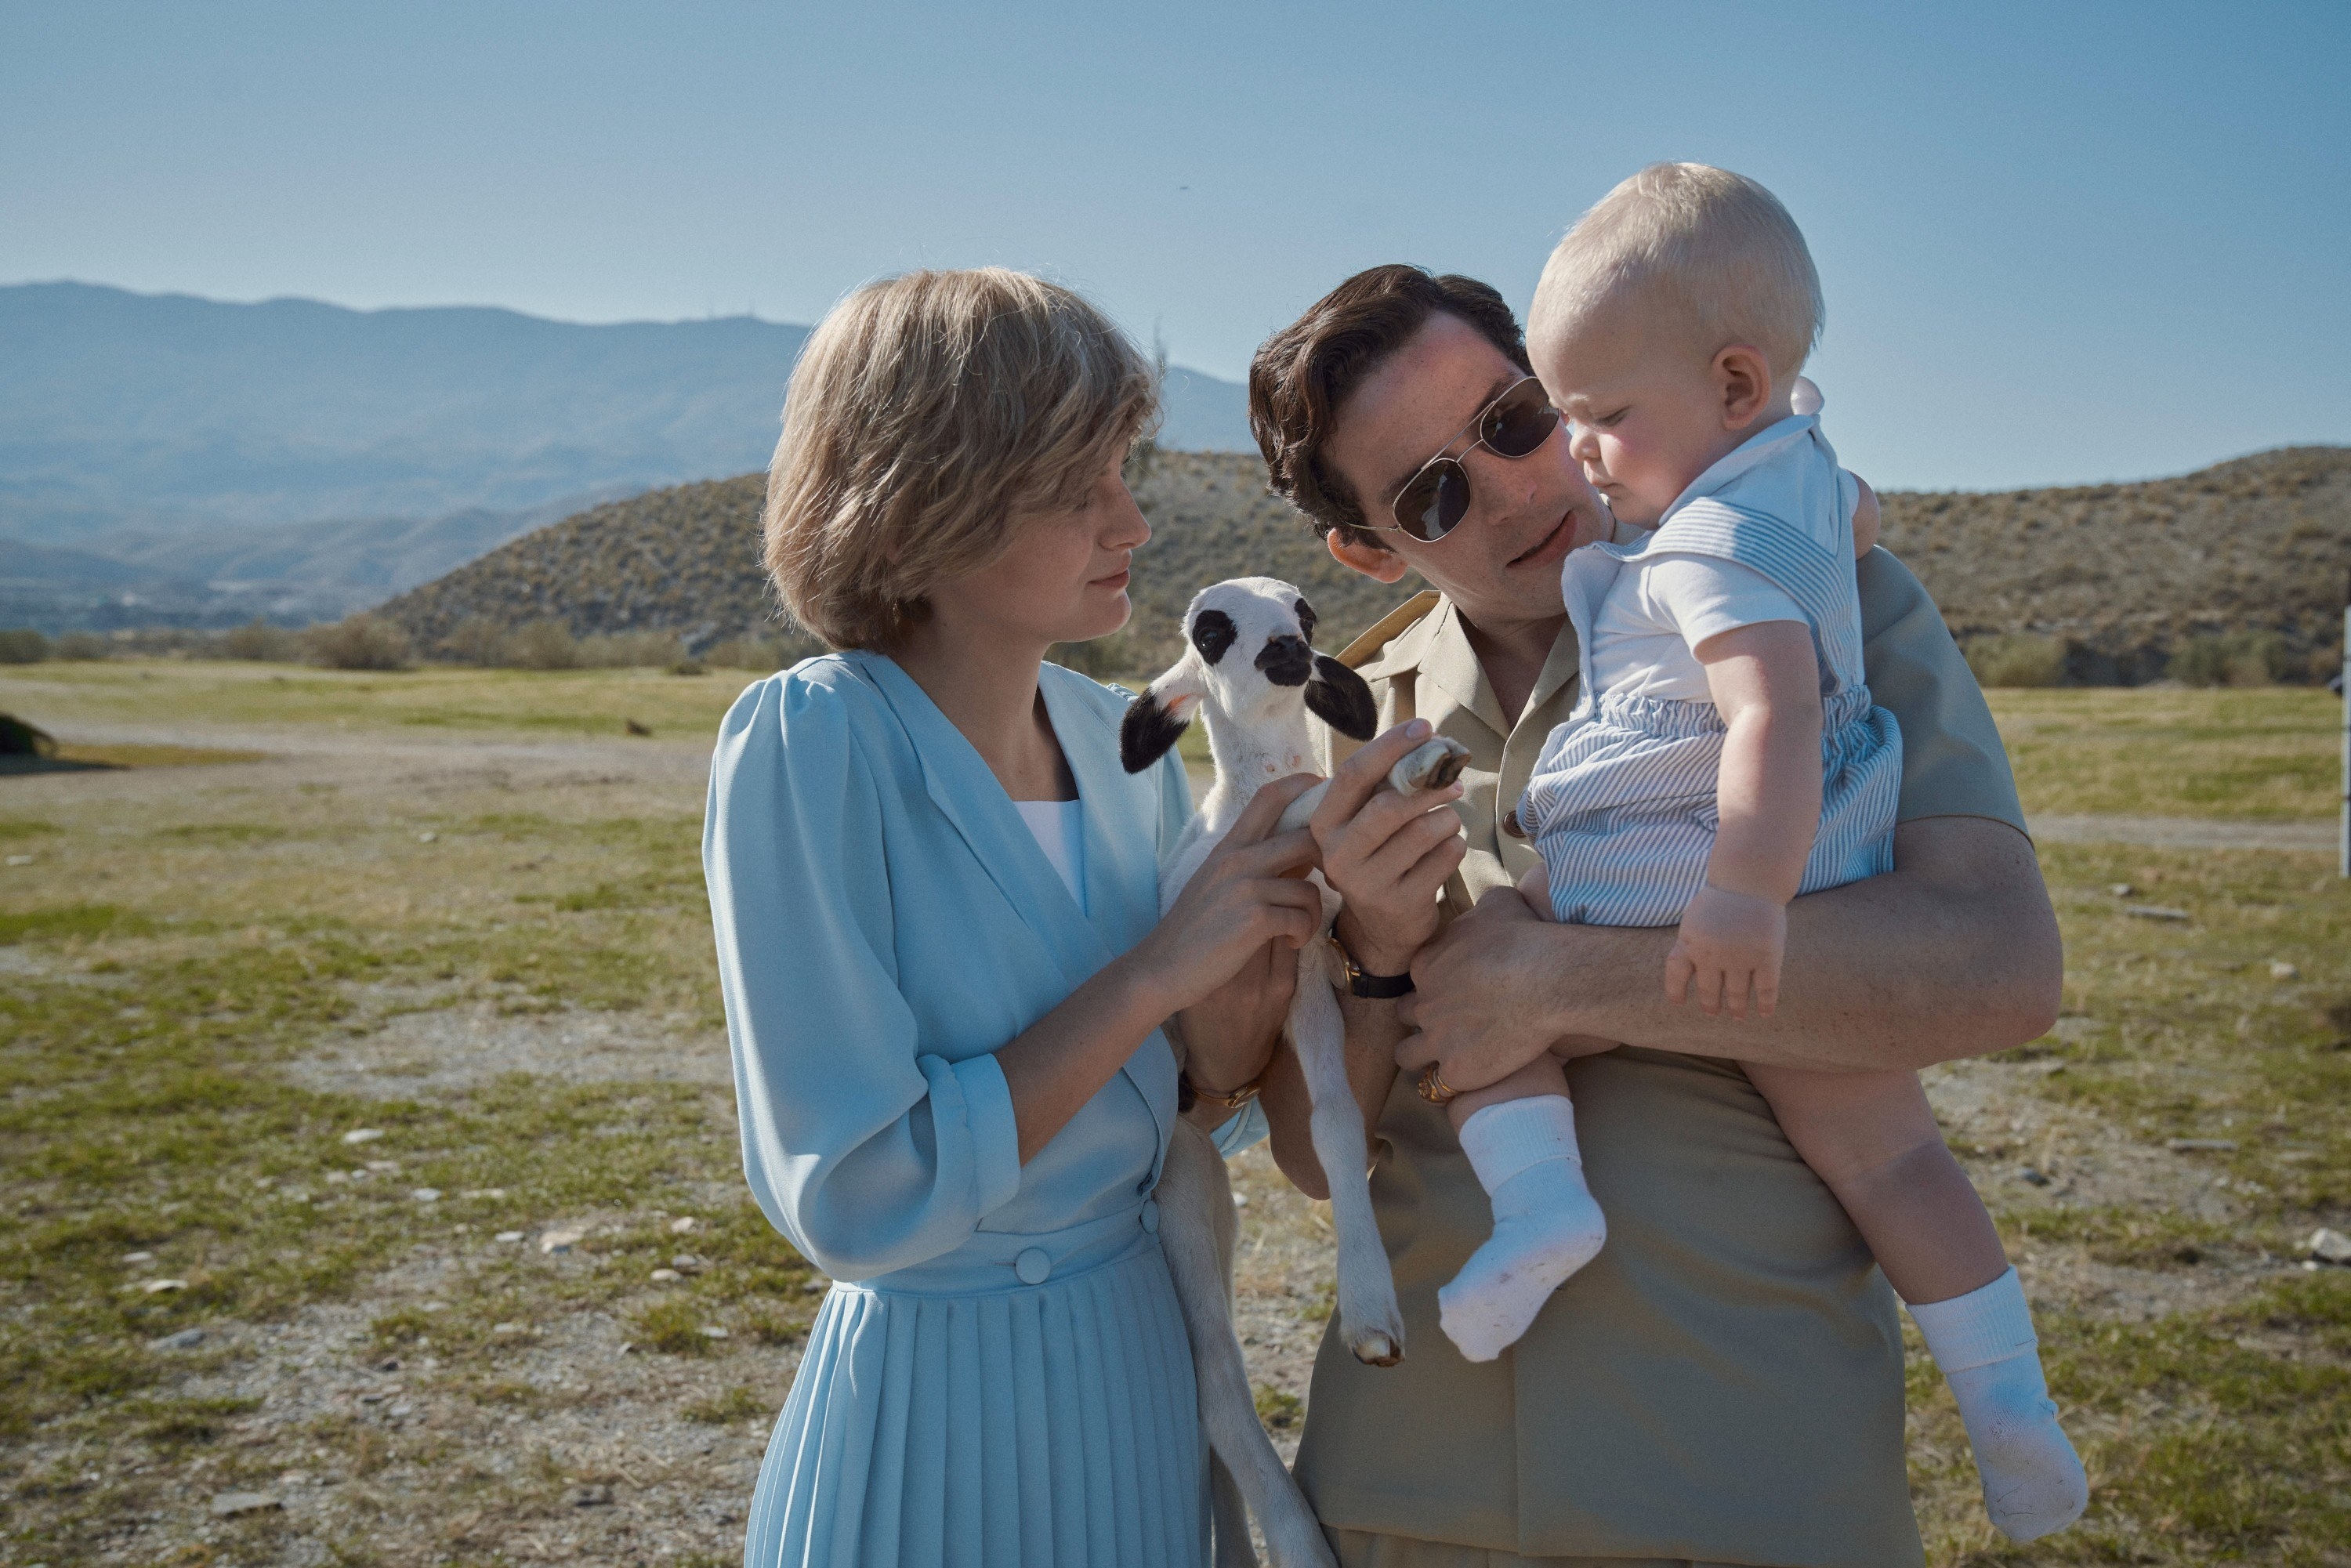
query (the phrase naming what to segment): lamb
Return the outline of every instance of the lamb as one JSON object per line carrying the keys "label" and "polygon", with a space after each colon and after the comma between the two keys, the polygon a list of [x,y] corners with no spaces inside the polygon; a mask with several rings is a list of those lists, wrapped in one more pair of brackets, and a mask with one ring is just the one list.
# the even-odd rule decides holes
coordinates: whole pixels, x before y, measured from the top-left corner
{"label": "lamb", "polygon": [[[1186,613],[1186,654],[1132,703],[1122,727],[1122,762],[1133,773],[1156,763],[1196,716],[1206,714],[1217,780],[1162,866],[1161,898],[1164,912],[1264,782],[1313,767],[1309,712],[1358,742],[1373,738],[1377,708],[1367,685],[1347,666],[1311,649],[1316,615],[1296,587],[1264,577],[1220,581],[1197,594]],[[1179,1122],[1158,1189],[1163,1239],[1194,1355],[1201,1420],[1212,1449],[1212,1489],[1218,1567],[1255,1563],[1241,1503],[1255,1512],[1277,1561],[1287,1568],[1332,1563],[1317,1521],[1261,1427],[1232,1321],[1232,1258],[1237,1228],[1223,1160],[1204,1133]],[[1299,1057],[1312,1103],[1312,1146],[1328,1179],[1338,1246],[1337,1310],[1342,1333],[1359,1360],[1392,1366],[1404,1355],[1404,1333],[1393,1280],[1370,1203],[1364,1124],[1345,1074],[1343,1025],[1333,990],[1344,975],[1331,945],[1319,939],[1300,950],[1298,982],[1285,1030]],[[1388,784],[1407,793],[1450,784],[1469,755],[1460,744],[1437,737],[1416,748],[1390,772]],[[1276,831],[1303,827],[1329,788],[1325,780],[1290,805]],[[1340,900],[1323,886],[1325,927]]]}

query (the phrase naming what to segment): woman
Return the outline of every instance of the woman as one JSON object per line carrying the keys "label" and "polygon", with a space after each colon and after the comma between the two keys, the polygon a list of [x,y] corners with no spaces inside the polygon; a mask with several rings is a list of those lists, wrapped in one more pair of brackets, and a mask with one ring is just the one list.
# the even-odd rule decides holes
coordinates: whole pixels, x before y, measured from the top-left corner
{"label": "woman", "polygon": [[1178,1104],[1177,1065],[1161,1024],[1180,1015],[1190,1076],[1206,1101],[1260,1076],[1319,894],[1288,873],[1311,858],[1308,834],[1266,835],[1304,779],[1269,786],[1163,919],[1155,866],[1191,808],[1177,760],[1130,778],[1116,755],[1123,695],[1043,661],[1052,644],[1105,636],[1126,622],[1129,556],[1151,533],[1122,481],[1122,458],[1154,411],[1153,376],[1132,345],[1084,300],[1035,277],[992,270],[916,274],[861,288],[819,326],[795,373],[768,487],[766,563],[792,613],[839,650],[748,688],[725,719],[714,765],[705,848],[749,1182],[769,1219],[833,1279],[759,1479],[747,1562],[1198,1564],[1206,1559],[1205,1492],[1192,1369],[1150,1202]]}

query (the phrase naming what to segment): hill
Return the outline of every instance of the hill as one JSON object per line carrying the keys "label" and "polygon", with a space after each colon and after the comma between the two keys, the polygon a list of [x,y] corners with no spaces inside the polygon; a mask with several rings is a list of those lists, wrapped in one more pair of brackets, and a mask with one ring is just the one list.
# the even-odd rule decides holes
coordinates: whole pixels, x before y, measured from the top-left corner
{"label": "hill", "polygon": [[2168,653],[2189,638],[2218,633],[2258,633],[2275,638],[2287,675],[2315,674],[2339,658],[2346,570],[2351,572],[2351,447],[2283,448],[2228,462],[2183,476],[2135,483],[1990,493],[1890,493],[1884,497],[1884,544],[1916,569],[1962,641],[1985,634],[2033,632],[2069,643],[2069,675],[2078,684],[2137,684],[2160,675]]}
{"label": "hill", "polygon": [[[558,619],[580,636],[639,631],[675,632],[695,649],[726,638],[776,634],[775,606],[758,562],[763,474],[681,486],[598,507],[518,539],[381,608],[428,649],[444,644],[466,621],[479,617],[507,627],[542,618]],[[1182,610],[1199,586],[1224,577],[1258,572],[1298,583],[1333,629],[1365,624],[1421,585],[1416,577],[1391,590],[1337,566],[1294,512],[1265,492],[1263,465],[1252,455],[1160,452],[1138,461],[1131,477],[1138,503],[1154,525],[1155,538],[1137,554],[1132,592],[1138,613],[1129,630],[1083,655],[1088,665],[1104,672],[1155,672],[1178,656]],[[789,645],[813,651],[804,637]]]}
{"label": "hill", "polygon": [[[2065,643],[2071,679],[2085,684],[2137,683],[2161,674],[2168,654],[2188,638],[2213,632],[2262,632],[2276,640],[2290,676],[2336,656],[2346,564],[2351,564],[2351,448],[2299,448],[2258,455],[2179,478],[2063,489],[1885,496],[1885,543],[1917,570],[1962,641],[2000,634],[2036,634]],[[579,635],[648,630],[681,632],[692,645],[772,630],[773,607],[758,565],[761,475],[679,487],[596,508],[523,538],[384,607],[431,648],[473,616],[509,626],[543,616],[562,620]],[[1257,571],[1298,582],[1335,632],[1360,628],[1420,585],[1416,577],[1390,590],[1337,566],[1295,513],[1265,492],[1262,464],[1249,455],[1161,453],[1138,462],[1131,480],[1155,533],[1134,564],[1135,624],[1082,658],[1096,669],[1154,673],[1176,656],[1181,610],[1202,583]]]}

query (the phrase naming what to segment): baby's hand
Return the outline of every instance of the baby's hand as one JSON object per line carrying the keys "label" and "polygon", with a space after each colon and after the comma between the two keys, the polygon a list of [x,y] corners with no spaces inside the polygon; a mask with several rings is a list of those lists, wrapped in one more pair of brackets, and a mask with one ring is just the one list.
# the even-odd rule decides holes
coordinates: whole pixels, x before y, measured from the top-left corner
{"label": "baby's hand", "polygon": [[1694,980],[1699,1007],[1709,1016],[1719,1015],[1726,1002],[1734,1019],[1745,1019],[1751,987],[1760,1016],[1769,1017],[1775,1008],[1786,933],[1785,905],[1771,899],[1726,891],[1708,883],[1688,903],[1666,967],[1666,993],[1669,1002],[1683,1003]]}

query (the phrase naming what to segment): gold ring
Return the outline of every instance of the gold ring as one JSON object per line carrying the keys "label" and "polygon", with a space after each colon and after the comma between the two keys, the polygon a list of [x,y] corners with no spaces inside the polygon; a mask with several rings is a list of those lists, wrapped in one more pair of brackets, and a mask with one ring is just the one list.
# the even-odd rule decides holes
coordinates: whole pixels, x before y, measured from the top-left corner
{"label": "gold ring", "polygon": [[1437,1064],[1432,1062],[1421,1074],[1416,1086],[1419,1096],[1433,1105],[1444,1106],[1458,1096],[1458,1092],[1445,1084],[1439,1074]]}

